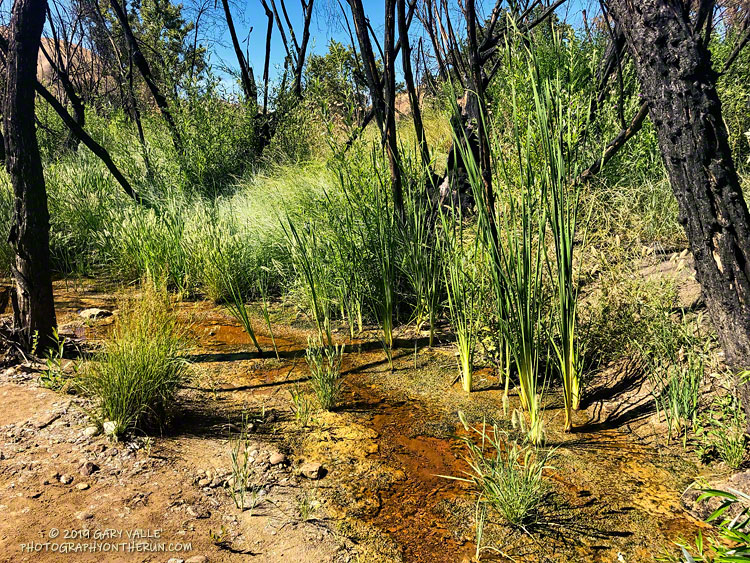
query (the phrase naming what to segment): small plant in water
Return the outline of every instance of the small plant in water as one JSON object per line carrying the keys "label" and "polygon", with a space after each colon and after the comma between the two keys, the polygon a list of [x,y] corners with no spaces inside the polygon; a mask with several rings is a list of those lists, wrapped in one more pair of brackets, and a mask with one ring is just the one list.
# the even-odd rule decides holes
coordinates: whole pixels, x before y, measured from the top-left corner
{"label": "small plant in water", "polygon": [[229,298],[227,303],[227,307],[232,316],[241,324],[243,329],[250,337],[258,352],[262,354],[262,350],[257,340],[252,324],[248,310],[245,303],[245,300],[240,290],[232,281],[228,276],[227,279],[227,284],[229,291]]}
{"label": "small plant in water", "polygon": [[342,360],[345,346],[335,345],[324,345],[318,340],[308,338],[308,347],[306,353],[306,358],[311,374],[311,383],[321,407],[325,410],[331,410],[338,402],[341,392],[341,380],[340,373]]}
{"label": "small plant in water", "polygon": [[307,427],[310,421],[312,413],[312,405],[306,394],[296,384],[295,387],[289,391],[290,395],[291,407],[297,422],[302,428]]}
{"label": "small plant in water", "polygon": [[528,527],[536,522],[548,490],[547,485],[543,477],[543,471],[552,457],[552,453],[538,448],[533,445],[520,444],[516,441],[511,441],[507,433],[502,431],[495,425],[490,427],[484,422],[480,428],[471,427],[467,422],[460,411],[459,417],[466,430],[473,434],[462,438],[469,452],[466,460],[470,468],[466,477],[445,476],[449,478],[473,484],[478,492],[478,503],[482,503],[495,512],[507,523],[528,532]]}
{"label": "small plant in water", "polygon": [[[694,547],[682,541],[677,543],[680,548],[682,557],[677,558],[670,554],[657,558],[657,560],[685,563],[694,563],[698,562],[709,563],[750,562],[750,496],[740,491],[732,489],[726,490],[704,489],[696,502],[701,502],[712,499],[718,499],[722,503],[706,519],[706,523],[713,523],[720,539],[708,536],[710,547],[704,543],[703,535],[699,532],[694,542]],[[725,515],[729,510],[735,513],[732,517]]]}

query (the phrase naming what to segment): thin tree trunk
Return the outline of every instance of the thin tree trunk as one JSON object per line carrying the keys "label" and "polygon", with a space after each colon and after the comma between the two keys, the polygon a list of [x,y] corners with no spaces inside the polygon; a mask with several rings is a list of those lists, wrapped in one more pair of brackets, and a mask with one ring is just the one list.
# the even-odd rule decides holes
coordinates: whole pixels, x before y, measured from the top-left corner
{"label": "thin tree trunk", "polygon": [[169,105],[166,98],[159,89],[152,74],[148,63],[143,55],[135,37],[126,14],[121,4],[116,0],[109,1],[122,28],[135,64],[145,81],[161,113],[168,125],[176,152],[180,157],[184,156],[184,147],[181,136],[169,108]]}
{"label": "thin tree trunk", "polygon": [[348,0],[352,13],[356,33],[364,66],[374,114],[382,136],[382,141],[389,163],[395,212],[401,221],[404,215],[403,194],[395,126],[395,49],[394,45],[395,33],[394,11],[395,7],[395,0],[386,0],[385,24],[386,34],[386,50],[383,63],[384,68],[382,83],[370,39],[367,20],[361,0]]}
{"label": "thin tree trunk", "polygon": [[240,67],[240,73],[241,81],[246,101],[257,104],[257,88],[251,70],[243,53],[236,33],[229,5],[227,0],[222,0],[222,4],[233,47]]}
{"label": "thin tree trunk", "polygon": [[384,138],[391,177],[394,208],[398,218],[403,222],[404,216],[403,189],[402,184],[401,169],[395,119],[395,63],[396,56],[395,45],[395,0],[385,0],[385,18],[384,59],[383,63],[384,69],[384,103],[382,107],[385,109],[384,122]]}
{"label": "thin tree trunk", "polygon": [[[85,127],[85,106],[83,100],[78,94],[70,78],[68,70],[70,63],[70,56],[65,60],[62,53],[60,44],[51,14],[48,9],[49,23],[53,38],[55,61],[52,57],[40,42],[40,49],[49,63],[52,69],[59,79],[68,100],[69,100],[73,110],[73,117],[80,127]],[[65,143],[65,147],[71,150],[76,150],[79,143],[78,139],[69,131]]]}
{"label": "thin tree trunk", "polygon": [[314,0],[309,0],[306,2],[303,0],[301,2],[304,18],[302,40],[298,50],[295,72],[294,93],[300,99],[302,95],[302,78],[306,53],[310,36],[310,28],[313,10],[313,4]]}
{"label": "thin tree trunk", "polygon": [[267,113],[268,105],[269,83],[269,77],[270,55],[273,24],[273,13],[269,8],[265,2],[262,2],[267,19],[267,24],[265,44],[265,52],[263,78],[264,85],[263,96],[263,104],[262,111],[265,116]]}
{"label": "thin tree trunk", "polygon": [[431,170],[431,161],[429,149],[422,119],[419,97],[415,87],[411,63],[411,49],[408,34],[408,28],[406,16],[406,0],[397,0],[397,15],[400,41],[401,45],[402,67],[404,76],[404,80],[409,98],[414,126],[420,153],[425,170]]}
{"label": "thin tree trunk", "polygon": [[[688,6],[676,0],[609,0],[610,11],[622,27],[658,139],[663,158],[679,207],[681,223],[685,229],[708,311],[725,354],[726,363],[737,371],[750,368],[750,218],[731,153],[716,87],[717,73],[711,68],[711,56],[702,38],[703,26],[690,22]],[[742,388],[746,412],[750,415],[750,392],[746,383]]]}
{"label": "thin tree trunk", "polygon": [[467,35],[469,58],[469,70],[467,78],[468,89],[465,97],[466,101],[465,109],[470,121],[471,130],[470,135],[475,135],[478,149],[479,160],[478,164],[481,177],[486,215],[495,246],[498,242],[498,235],[495,211],[495,196],[492,186],[491,151],[487,126],[488,115],[485,94],[486,82],[483,70],[483,63],[481,57],[477,27],[478,23],[475,4],[475,0],[466,0]]}
{"label": "thin tree trunk", "polygon": [[15,199],[13,221],[8,240],[15,253],[15,263],[12,268],[16,288],[13,295],[14,327],[25,347],[30,348],[36,337],[42,349],[50,345],[56,323],[50,266],[49,235],[50,228],[46,189],[34,122],[36,73],[39,47],[47,5],[46,0],[16,0],[13,6],[10,25],[4,112],[5,146],[7,156],[6,165],[13,187]]}

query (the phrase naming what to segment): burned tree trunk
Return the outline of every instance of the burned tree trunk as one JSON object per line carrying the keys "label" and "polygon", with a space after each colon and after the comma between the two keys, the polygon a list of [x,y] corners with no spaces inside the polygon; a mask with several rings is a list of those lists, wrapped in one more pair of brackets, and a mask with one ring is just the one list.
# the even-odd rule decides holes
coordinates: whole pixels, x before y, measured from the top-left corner
{"label": "burned tree trunk", "polygon": [[[727,365],[739,371],[750,367],[750,219],[728,143],[728,138],[715,85],[717,74],[711,67],[711,57],[702,36],[703,22],[691,22],[688,2],[660,0],[609,0],[610,11],[624,31],[651,119],[656,129],[663,160],[679,205],[680,221],[686,232],[707,307],[725,353]],[[750,390],[745,383],[743,391],[746,412],[750,413]],[[712,2],[703,1],[700,8],[710,9]]]}
{"label": "burned tree trunk", "polygon": [[246,101],[257,104],[257,89],[252,72],[242,51],[236,32],[228,1],[229,0],[222,0],[222,5],[233,46],[240,68],[240,74],[242,86]]}
{"label": "burned tree trunk", "polygon": [[178,156],[182,157],[184,154],[184,147],[181,136],[169,108],[169,104],[157,85],[155,79],[134,35],[127,16],[121,4],[116,0],[109,0],[125,36],[130,53],[133,57],[133,61],[141,74],[170,130],[174,146]]}
{"label": "burned tree trunk", "polygon": [[397,52],[395,45],[395,0],[386,0],[385,13],[385,48],[382,81],[370,39],[368,23],[361,0],[348,0],[351,10],[372,102],[373,112],[382,135],[382,141],[389,163],[394,207],[399,220],[404,218],[403,190],[395,122],[395,59]]}
{"label": "burned tree trunk", "polygon": [[16,291],[13,296],[14,328],[25,347],[30,348],[36,337],[43,348],[50,344],[56,322],[50,268],[49,237],[50,226],[46,190],[34,121],[37,60],[47,4],[46,0],[16,0],[12,9],[7,60],[7,84],[4,102],[4,118],[6,165],[13,187],[15,199],[13,221],[8,239],[15,253],[15,263],[12,268]]}
{"label": "burned tree trunk", "polygon": [[402,67],[406,88],[409,99],[415,132],[419,146],[419,150],[425,170],[431,170],[431,161],[429,149],[423,123],[418,92],[416,91],[411,63],[411,49],[409,39],[409,27],[406,14],[406,0],[397,0],[397,15],[400,45],[401,44]]}

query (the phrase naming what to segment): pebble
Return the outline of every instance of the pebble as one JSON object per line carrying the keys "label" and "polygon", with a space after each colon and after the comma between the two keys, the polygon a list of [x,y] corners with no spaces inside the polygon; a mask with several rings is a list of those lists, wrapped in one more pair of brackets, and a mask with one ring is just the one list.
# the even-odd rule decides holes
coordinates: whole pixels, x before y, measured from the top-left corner
{"label": "pebble", "polygon": [[82,491],[90,488],[90,485],[87,483],[79,483],[76,487],[77,489]]}
{"label": "pebble", "polygon": [[100,433],[100,429],[96,426],[89,426],[85,428],[83,432],[84,436],[89,437],[93,437]]}
{"label": "pebble", "polygon": [[209,559],[204,555],[195,555],[185,560],[185,563],[209,563]]}
{"label": "pebble", "polygon": [[81,512],[76,515],[77,520],[86,520],[93,519],[94,515],[92,513],[88,512]]}
{"label": "pebble", "polygon": [[92,462],[88,461],[81,466],[79,472],[84,476],[89,476],[100,469],[99,466]]}
{"label": "pebble", "polygon": [[71,475],[64,474],[59,477],[59,481],[63,484],[68,484],[72,483],[74,479]]}
{"label": "pebble", "polygon": [[175,558],[171,558],[166,562],[169,563],[184,563],[184,559]]}
{"label": "pebble", "polygon": [[269,463],[272,465],[278,465],[282,464],[286,462],[286,456],[283,454],[279,452],[275,452],[270,455],[269,459]]}
{"label": "pebble", "polygon": [[203,478],[198,481],[198,485],[201,487],[205,487],[210,485],[212,481],[206,478]]}
{"label": "pebble", "polygon": [[89,319],[90,320],[104,318],[112,315],[112,312],[110,311],[98,308],[87,308],[80,311],[79,316],[85,319]]}
{"label": "pebble", "polygon": [[200,507],[189,506],[187,509],[188,514],[193,517],[200,519],[202,519],[210,517],[210,512]]}
{"label": "pebble", "polygon": [[321,478],[323,473],[323,468],[321,464],[316,462],[307,462],[302,464],[300,468],[300,473],[306,478],[315,480]]}
{"label": "pebble", "polygon": [[103,429],[105,434],[108,435],[112,435],[115,433],[116,429],[116,423],[112,421],[105,421],[103,424]]}

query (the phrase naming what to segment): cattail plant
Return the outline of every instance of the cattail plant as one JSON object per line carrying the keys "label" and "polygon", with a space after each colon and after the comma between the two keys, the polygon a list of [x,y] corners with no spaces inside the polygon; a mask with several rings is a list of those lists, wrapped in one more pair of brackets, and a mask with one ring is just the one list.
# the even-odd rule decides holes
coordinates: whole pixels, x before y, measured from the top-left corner
{"label": "cattail plant", "polygon": [[[532,84],[538,145],[541,149],[541,180],[544,185],[550,228],[554,243],[555,267],[548,261],[551,277],[556,279],[557,307],[557,338],[551,339],[562,382],[565,413],[565,431],[572,429],[572,411],[580,408],[581,386],[579,341],[577,334],[578,286],[574,269],[574,253],[580,208],[579,155],[586,126],[589,105],[584,99],[574,100],[569,85],[564,86],[560,75],[561,71],[571,76],[576,75],[572,60],[560,60],[554,77],[543,80],[539,77],[539,70],[532,52],[529,74],[533,77]],[[565,59],[565,49],[556,30],[552,38],[558,45],[558,58]]]}
{"label": "cattail plant", "polygon": [[[434,226],[435,218],[435,207],[430,200],[428,186],[430,170],[418,170],[419,181],[406,186],[405,195],[406,214],[405,220],[400,229],[400,269],[404,276],[414,300],[412,317],[419,331],[427,324],[429,332],[429,346],[433,346],[436,320],[440,309],[442,263],[441,259],[442,255],[438,242]],[[404,165],[409,164],[408,154],[401,159]]]}
{"label": "cattail plant", "polygon": [[[490,209],[484,182],[476,159],[470,150],[463,150],[462,156],[467,166],[467,173],[479,214],[479,234],[489,256],[491,276],[498,317],[508,342],[519,380],[519,395],[522,408],[529,418],[529,437],[533,443],[540,443],[544,437],[541,407],[542,388],[539,384],[540,359],[547,329],[543,292],[543,266],[545,262],[544,243],[547,217],[542,205],[544,184],[538,181],[533,158],[531,125],[522,132],[515,91],[512,87],[513,129],[514,147],[506,154],[499,150],[500,174],[503,184],[502,189],[493,188],[498,203]],[[471,146],[467,139],[465,143],[454,143],[458,146]]]}
{"label": "cattail plant", "polygon": [[317,237],[315,228],[309,224],[304,224],[300,229],[287,211],[286,221],[282,222],[282,226],[287,239],[294,268],[302,277],[306,283],[310,307],[321,341],[325,335],[328,344],[332,345],[330,302],[326,294],[326,287],[322,284],[325,273],[321,271],[322,267],[322,258],[318,251]]}
{"label": "cattail plant", "polygon": [[463,220],[459,204],[455,210],[445,211],[441,210],[443,237],[442,248],[444,257],[443,270],[448,303],[449,318],[456,338],[460,376],[463,390],[468,393],[472,390],[473,361],[479,326],[479,307],[478,301],[480,294],[479,287],[481,278],[478,274],[476,263],[478,251],[475,237],[471,240],[465,235]]}

